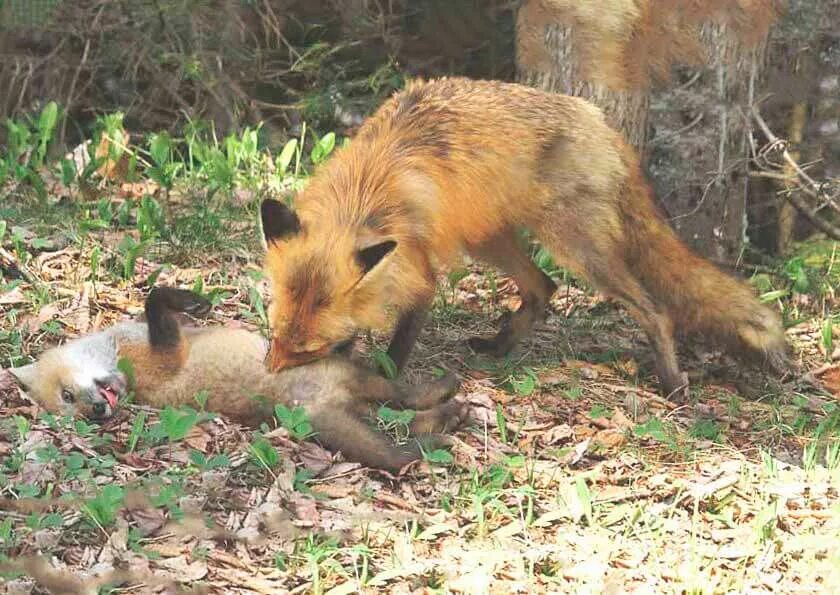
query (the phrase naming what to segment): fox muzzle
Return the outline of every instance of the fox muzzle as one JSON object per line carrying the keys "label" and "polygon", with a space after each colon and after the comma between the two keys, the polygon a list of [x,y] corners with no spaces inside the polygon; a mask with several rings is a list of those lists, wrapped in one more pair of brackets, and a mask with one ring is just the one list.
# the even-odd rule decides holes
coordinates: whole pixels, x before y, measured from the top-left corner
{"label": "fox muzzle", "polygon": [[274,372],[287,368],[303,365],[317,360],[327,356],[333,351],[333,345],[326,345],[318,350],[301,352],[289,350],[284,343],[276,339],[273,339],[267,356],[267,364],[269,371]]}

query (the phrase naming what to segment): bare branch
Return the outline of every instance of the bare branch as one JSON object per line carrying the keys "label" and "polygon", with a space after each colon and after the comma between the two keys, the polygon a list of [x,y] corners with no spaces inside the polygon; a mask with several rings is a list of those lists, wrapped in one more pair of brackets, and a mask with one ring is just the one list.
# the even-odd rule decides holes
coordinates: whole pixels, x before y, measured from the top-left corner
{"label": "bare branch", "polygon": [[[761,129],[769,142],[769,147],[761,153],[778,150],[787,164],[795,171],[800,181],[798,188],[813,198],[820,200],[836,209],[840,210],[829,195],[824,192],[821,186],[808,175],[793,158],[788,151],[786,141],[779,139],[771,130],[756,108],[752,107],[753,118]],[[834,240],[840,240],[840,228],[818,215],[818,209],[813,208],[803,200],[800,194],[796,192],[788,192],[783,195],[811,224]]]}

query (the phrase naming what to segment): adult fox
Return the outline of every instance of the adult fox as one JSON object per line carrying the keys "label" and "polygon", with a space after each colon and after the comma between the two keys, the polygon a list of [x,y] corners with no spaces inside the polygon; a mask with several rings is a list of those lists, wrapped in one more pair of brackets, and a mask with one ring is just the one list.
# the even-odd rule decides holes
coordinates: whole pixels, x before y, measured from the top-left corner
{"label": "adult fox", "polygon": [[311,364],[272,375],[263,366],[267,347],[262,336],[240,329],[209,327],[181,327],[175,315],[179,311],[201,316],[209,313],[210,303],[193,292],[174,288],[154,287],[145,303],[146,322],[125,322],[46,351],[35,363],[10,370],[25,386],[30,396],[52,413],[104,418],[113,414],[120,396],[126,391],[126,379],[116,365],[122,357],[131,362],[136,384],[135,393],[136,402],[157,407],[191,404],[198,391],[208,391],[207,408],[242,423],[254,426],[273,417],[275,403],[304,407],[319,441],[354,461],[395,472],[421,455],[416,443],[398,447],[365,422],[376,411],[377,403],[389,403],[396,407],[418,409],[411,426],[414,433],[431,434],[458,426],[465,412],[464,405],[449,399],[458,390],[458,382],[450,375],[422,387],[401,388],[365,368],[340,357],[325,358]]}
{"label": "adult fox", "polygon": [[320,169],[294,201],[294,212],[279,201],[264,201],[260,212],[267,246],[266,271],[272,285],[270,368],[275,370],[319,358],[360,329],[386,329],[391,312],[399,316],[389,353],[399,368],[405,364],[432,299],[438,267],[451,266],[463,251],[505,271],[514,278],[523,300],[519,309],[504,318],[496,337],[470,339],[474,349],[503,355],[533,328],[557,285],[534,264],[516,239],[519,228],[529,229],[560,264],[587,278],[597,289],[621,301],[650,338],[662,391],[668,396],[688,387],[678,364],[674,339],[675,331],[700,332],[761,355],[780,372],[787,367],[786,343],[778,315],[759,303],[747,285],[727,275],[683,245],[659,213],[635,152],[605,121],[602,111],[582,99],[543,92],[517,84],[454,78],[413,83],[390,99],[363,124],[354,140]]}

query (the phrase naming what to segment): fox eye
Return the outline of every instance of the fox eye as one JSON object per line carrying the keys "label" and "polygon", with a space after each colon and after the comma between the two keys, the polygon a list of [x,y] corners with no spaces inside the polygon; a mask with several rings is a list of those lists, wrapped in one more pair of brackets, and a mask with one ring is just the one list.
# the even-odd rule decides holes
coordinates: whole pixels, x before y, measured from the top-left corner
{"label": "fox eye", "polygon": [[64,401],[68,403],[73,403],[75,399],[73,392],[67,389],[63,389],[61,393],[61,396]]}

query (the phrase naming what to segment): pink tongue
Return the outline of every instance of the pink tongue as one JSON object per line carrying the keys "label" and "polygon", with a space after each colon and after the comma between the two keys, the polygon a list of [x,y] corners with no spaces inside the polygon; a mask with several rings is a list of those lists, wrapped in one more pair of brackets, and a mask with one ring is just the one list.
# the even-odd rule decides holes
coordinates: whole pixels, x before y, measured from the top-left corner
{"label": "pink tongue", "polygon": [[113,390],[109,387],[100,387],[100,393],[105,399],[113,411],[116,407],[118,399],[116,395]]}

